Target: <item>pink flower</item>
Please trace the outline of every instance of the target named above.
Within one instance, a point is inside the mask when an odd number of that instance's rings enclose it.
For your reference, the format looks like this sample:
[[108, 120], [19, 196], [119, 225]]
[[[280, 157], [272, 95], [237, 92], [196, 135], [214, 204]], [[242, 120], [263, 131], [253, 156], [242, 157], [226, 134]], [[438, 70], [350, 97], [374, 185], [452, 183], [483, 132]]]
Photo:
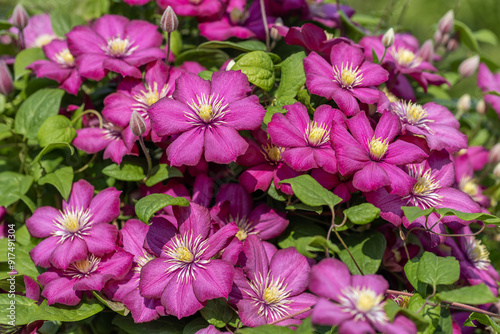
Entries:
[[215, 15], [221, 12], [223, 4], [223, 1], [219, 0], [157, 0], [157, 4], [163, 9], [165, 9], [169, 6], [171, 6], [175, 13], [180, 16], [192, 16], [202, 18], [210, 17]]
[[62, 210], [58, 210], [52, 207], [46, 206], [36, 209], [33, 215], [26, 222], [27, 229], [33, 237], [45, 239], [29, 252], [36, 265], [43, 267], [53, 266], [63, 270], [67, 269], [72, 262], [85, 260], [91, 254], [101, 257], [115, 250], [115, 244], [118, 233], [117, 229], [114, 225], [108, 224], [119, 216], [120, 192], [113, 188], [108, 188], [101, 191], [94, 197], [94, 187], [85, 180], [78, 180], [73, 186], [68, 202], [63, 201]]
[[242, 137], [238, 134], [237, 130], [251, 130], [260, 128], [265, 112], [256, 95], [246, 96], [250, 89], [247, 77], [239, 71], [220, 71], [213, 74], [211, 81], [207, 81], [194, 74], [187, 73], [178, 78], [176, 82], [176, 90], [173, 95], [173, 99], [165, 98], [159, 101], [149, 108], [149, 112], [152, 122], [152, 127], [158, 136], [165, 136], [178, 135], [168, 147], [166, 152], [170, 161], [173, 166], [187, 165], [192, 166], [198, 164], [203, 154], [207, 161], [226, 164], [235, 160], [246, 151], [248, 145]]
[[361, 49], [346, 43], [338, 43], [332, 47], [330, 57], [331, 64], [314, 52], [304, 59], [304, 65], [306, 76], [306, 85], [310, 92], [328, 99], [333, 99], [339, 107], [346, 115], [351, 116], [356, 115], [360, 110], [357, 99], [364, 103], [372, 104], [378, 102], [380, 91], [369, 87], [379, 85], [388, 79], [388, 72], [379, 65], [366, 61]]
[[[478, 77], [478, 85], [481, 89], [483, 93], [494, 91], [500, 93], [500, 73], [493, 74], [485, 64], [481, 63], [479, 66]], [[487, 94], [484, 96], [484, 100], [491, 105], [494, 110], [500, 115], [500, 97], [492, 94]]]
[[91, 26], [78, 26], [74, 28], [67, 34], [69, 50], [75, 58], [75, 62], [80, 73], [84, 77], [98, 81], [104, 78], [108, 70], [126, 76], [137, 78], [142, 78], [142, 73], [138, 68], [142, 65], [166, 57], [165, 52], [160, 49], [162, 38], [161, 34], [157, 31], [158, 27], [148, 22], [137, 20], [130, 21], [124, 17], [116, 15], [104, 15], [95, 21]]
[[[38, 47], [40, 48], [48, 44], [53, 40], [58, 38], [52, 29], [52, 25], [50, 15], [46, 13], [42, 13], [44, 14], [35, 15], [29, 18], [27, 26], [23, 30], [25, 48], [31, 48]], [[13, 34], [18, 35], [18, 29], [13, 26], [10, 30]]]

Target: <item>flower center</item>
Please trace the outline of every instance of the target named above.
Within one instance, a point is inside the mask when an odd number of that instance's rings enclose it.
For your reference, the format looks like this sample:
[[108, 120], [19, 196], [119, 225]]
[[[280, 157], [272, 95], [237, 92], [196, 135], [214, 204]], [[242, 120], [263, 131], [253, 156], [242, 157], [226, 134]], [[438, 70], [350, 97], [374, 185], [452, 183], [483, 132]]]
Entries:
[[307, 137], [307, 139], [310, 145], [315, 146], [319, 146], [324, 144], [329, 141], [330, 137], [329, 135], [329, 131], [327, 129], [326, 124], [320, 123], [318, 126], [318, 122], [313, 121], [308, 127], [306, 131]]
[[247, 240], [246, 239], [248, 235], [247, 234], [247, 233], [244, 229], [240, 228], [238, 229], [240, 230], [236, 233], [236, 237], [241, 241]]
[[379, 161], [386, 153], [388, 149], [389, 144], [387, 143], [387, 139], [377, 138], [373, 137], [371, 141], [369, 143], [369, 150], [371, 158], [377, 161]]
[[140, 273], [142, 268], [143, 267], [150, 261], [156, 258], [156, 257], [143, 250], [143, 256], [141, 256], [137, 257], [136, 261], [136, 265], [132, 270], [137, 273]]
[[348, 63], [344, 66], [343, 62], [340, 69], [336, 65], [333, 69], [334, 78], [337, 83], [343, 88], [350, 89], [360, 85], [362, 83], [363, 77], [362, 73], [360, 72], [359, 67], [353, 68], [353, 63]]
[[233, 24], [237, 25], [245, 22], [249, 15], [247, 11], [242, 11], [237, 8], [233, 8], [230, 13], [230, 20]]
[[393, 104], [392, 107], [393, 112], [398, 116], [403, 123], [405, 123], [422, 128], [425, 128], [429, 133], [433, 134], [434, 132], [428, 127], [427, 123], [435, 122], [433, 120], [427, 119], [428, 114], [424, 108], [420, 105], [409, 102], [400, 101]]
[[103, 127], [104, 127], [104, 139], [115, 140], [121, 140], [121, 132], [123, 129], [114, 125], [110, 123], [106, 123]]
[[179, 261], [185, 262], [187, 263], [192, 261], [194, 257], [192, 253], [187, 247], [183, 246], [180, 247], [176, 248], [174, 257], [175, 256]]
[[384, 310], [384, 302], [383, 304], [384, 294], [377, 295], [376, 292], [369, 288], [363, 287], [362, 288], [349, 286], [342, 291], [342, 295], [338, 297], [341, 306], [344, 308], [345, 312], [348, 312], [354, 315], [354, 321], [359, 321], [357, 320], [365, 321], [366, 318], [375, 323], [384, 323], [388, 321], [387, 317]]
[[459, 187], [463, 192], [467, 193], [470, 197], [474, 199], [479, 193], [479, 187], [475, 180], [468, 176], [463, 176], [465, 177], [462, 177], [459, 183]]
[[245, 291], [253, 300], [254, 306], [259, 307], [258, 314], [272, 321], [279, 319], [289, 313], [290, 307], [287, 305], [293, 302], [289, 298], [291, 293], [287, 288], [287, 284], [284, 283], [284, 280], [279, 277], [275, 280], [273, 276], [268, 273], [265, 277], [259, 272], [254, 281], [248, 282], [253, 292]]
[[398, 48], [400, 49], [390, 51], [392, 55], [395, 60], [396, 60], [398, 64], [407, 67], [416, 67], [422, 62], [421, 58], [416, 56], [413, 52], [407, 49], [403, 48]]
[[66, 275], [75, 278], [81, 278], [89, 276], [92, 273], [96, 271], [101, 260], [101, 259], [91, 254], [87, 259], [78, 261], [71, 263], [66, 271]]
[[410, 165], [409, 168], [409, 175], [417, 180], [413, 188], [411, 193], [402, 199], [408, 200], [407, 205], [412, 204], [410, 205], [421, 207], [419, 208], [426, 209], [435, 206], [441, 202], [442, 197], [434, 192], [440, 188], [440, 182], [435, 180], [435, 176], [431, 174], [432, 172], [431, 168], [424, 172], [422, 166]]
[[379, 304], [381, 300], [381, 296], [377, 296], [374, 291], [370, 290], [365, 290], [367, 291], [361, 291], [357, 302], [357, 309], [363, 312], [366, 312], [372, 309], [378, 304]]
[[[406, 309], [409, 307], [410, 297], [411, 296], [409, 296], [400, 295], [393, 299], [401, 308]], [[407, 292], [405, 289], [404, 292]]]
[[35, 47], [40, 47], [40, 48], [48, 44], [57, 37], [54, 35], [46, 34], [42, 34], [36, 38], [34, 43], [35, 45]]
[[63, 50], [55, 55], [56, 61], [61, 65], [65, 67], [74, 67], [75, 65], [74, 58], [72, 54], [70, 52], [67, 48]]
[[138, 47], [138, 46], [131, 47], [134, 42], [129, 40], [129, 38], [122, 39], [118, 36], [107, 40], [107, 46], [103, 50], [110, 56], [114, 57], [127, 56], [131, 55]]
[[262, 147], [264, 151], [264, 156], [266, 160], [272, 163], [277, 163], [281, 161], [281, 155], [284, 151], [284, 148], [278, 147], [274, 145], [270, 144], [268, 144]]
[[483, 245], [481, 241], [473, 237], [467, 237], [466, 242], [466, 250], [467, 256], [471, 262], [473, 262], [476, 267], [481, 270], [487, 270], [489, 265], [490, 265], [489, 252], [485, 246]]
[[208, 96], [203, 93], [196, 96], [196, 101], [192, 100], [191, 103], [186, 103], [191, 109], [191, 111], [185, 112], [187, 118], [194, 124], [199, 125], [201, 120], [201, 124], [215, 123], [213, 122], [221, 121], [225, 114], [228, 110], [227, 108], [228, 104], [224, 104], [224, 100], [217, 95], [216, 96], [212, 95]]
[[92, 221], [92, 216], [88, 208], [85, 212], [83, 208], [75, 209], [71, 208], [61, 212], [61, 215], [55, 219], [54, 224], [57, 230], [53, 231], [53, 236], [60, 236], [61, 238], [59, 242], [62, 243], [69, 238], [72, 240], [76, 237], [82, 238], [82, 236], [88, 234], [84, 231], [90, 229]]

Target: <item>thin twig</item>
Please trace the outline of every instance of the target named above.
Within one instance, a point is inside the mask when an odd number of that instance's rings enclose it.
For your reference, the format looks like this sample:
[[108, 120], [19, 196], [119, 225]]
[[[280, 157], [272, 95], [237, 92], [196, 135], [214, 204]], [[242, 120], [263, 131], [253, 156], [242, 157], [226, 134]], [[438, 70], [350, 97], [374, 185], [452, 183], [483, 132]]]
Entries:
[[269, 32], [267, 19], [265, 7], [264, 0], [258, 0], [260, 1], [261, 13], [263, 23], [266, 37], [266, 51], [270, 52], [270, 34]]
[[282, 321], [292, 318], [296, 316], [304, 313], [307, 312], [312, 309], [312, 307], [308, 307], [299, 311], [288, 315], [280, 319], [274, 321], [270, 323], [269, 324], [269, 325], [273, 325]]

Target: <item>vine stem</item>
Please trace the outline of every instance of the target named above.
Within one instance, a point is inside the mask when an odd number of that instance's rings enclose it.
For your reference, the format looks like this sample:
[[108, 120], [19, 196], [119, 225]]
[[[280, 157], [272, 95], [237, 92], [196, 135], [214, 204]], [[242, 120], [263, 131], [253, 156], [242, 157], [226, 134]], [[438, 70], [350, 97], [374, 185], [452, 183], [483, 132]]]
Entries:
[[148, 170], [147, 172], [146, 179], [148, 179], [150, 177], [152, 168], [152, 163], [151, 158], [147, 149], [145, 146], [143, 137], [141, 136], [139, 136], [139, 142], [142, 149], [146, 157], [147, 162], [148, 166]]
[[[167, 54], [165, 62], [168, 67], [170, 64], [169, 60], [170, 50], [171, 38], [171, 34], [169, 31], [167, 34]], [[169, 72], [170, 74], [170, 71]]]
[[[473, 312], [481, 313], [492, 317], [499, 318], [500, 318], [500, 315], [477, 308], [469, 305], [460, 303], [452, 302], [442, 301], [442, 303], [446, 304], [451, 308], [462, 310], [465, 310]], [[406, 292], [401, 291], [393, 290], [388, 289], [386, 292], [388, 294], [397, 295], [401, 295], [411, 297], [415, 294]], [[432, 306], [439, 306], [439, 304], [431, 303], [426, 303]]]
[[261, 14], [265, 32], [266, 40], [266, 51], [270, 52], [270, 34], [269, 32], [267, 19], [265, 7], [264, 0], [259, 0], [261, 9]]
[[[335, 222], [335, 213], [333, 209], [331, 208], [332, 215], [330, 228], [329, 229], [327, 233], [326, 240], [329, 241], [330, 239], [332, 229], [336, 229], [335, 228], [344, 226], [347, 220], [347, 215], [344, 214], [344, 217], [342, 222], [340, 225], [336, 225]], [[330, 256], [328, 249], [325, 249], [325, 255], [328, 259]]]
[[312, 308], [313, 307], [308, 307], [306, 308], [301, 310], [294, 313], [288, 315], [280, 319], [274, 321], [270, 323], [269, 324], [269, 325], [273, 325], [280, 322], [294, 317], [298, 315], [302, 314], [311, 310]]

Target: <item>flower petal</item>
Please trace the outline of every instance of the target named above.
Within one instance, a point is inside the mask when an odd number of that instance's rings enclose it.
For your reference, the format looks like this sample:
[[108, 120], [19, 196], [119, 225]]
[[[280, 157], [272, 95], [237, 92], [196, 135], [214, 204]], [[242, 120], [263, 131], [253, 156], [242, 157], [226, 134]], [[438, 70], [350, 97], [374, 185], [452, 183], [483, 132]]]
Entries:
[[373, 191], [381, 187], [391, 185], [391, 180], [388, 175], [384, 168], [378, 163], [374, 162], [370, 162], [362, 169], [355, 174], [353, 180], [353, 186], [357, 189], [366, 192]]
[[205, 129], [200, 127], [196, 128], [193, 128], [183, 133], [173, 141], [167, 149], [166, 152], [172, 166], [180, 166], [184, 165], [193, 166], [197, 165], [201, 158], [204, 147], [204, 135]]
[[291, 247], [286, 249], [278, 250], [270, 261], [269, 271], [275, 278], [280, 277], [286, 285], [291, 295], [297, 295], [305, 291], [309, 283], [309, 279], [310, 267], [305, 257], [299, 253], [294, 247]]
[[55, 228], [54, 227], [55, 219], [61, 216], [60, 212], [57, 209], [47, 206], [36, 208], [34, 214], [30, 218], [26, 220], [26, 226], [31, 236], [38, 238], [45, 238], [51, 236], [51, 235]]
[[77, 237], [76, 236], [73, 240], [69, 239], [58, 245], [51, 254], [49, 260], [51, 264], [55, 267], [59, 269], [66, 270], [70, 264], [76, 261], [83, 260], [87, 259], [88, 250], [85, 241]]
[[162, 295], [161, 300], [162, 304], [165, 308], [167, 313], [175, 316], [179, 319], [192, 315], [203, 308], [204, 304], [199, 301], [194, 293], [192, 282], [185, 283], [179, 282], [175, 279], [171, 279], [168, 283]]
[[139, 282], [140, 295], [146, 298], [150, 298], [159, 299], [161, 296], [166, 286], [170, 280], [176, 281], [171, 274], [166, 273], [170, 265], [164, 262], [164, 259], [159, 258], [149, 261], [141, 270], [141, 278]]
[[213, 162], [221, 164], [227, 164], [236, 161], [236, 158], [244, 153], [248, 147], [248, 143], [243, 139], [235, 129], [225, 126], [217, 126], [206, 129], [205, 134], [205, 142], [204, 146], [205, 150], [205, 159], [209, 162]]
[[109, 224], [94, 224], [88, 233], [84, 238], [87, 248], [89, 252], [96, 255], [100, 257], [112, 252], [116, 249], [116, 243], [118, 232], [116, 226]]
[[227, 299], [232, 287], [234, 272], [233, 265], [223, 260], [212, 260], [203, 268], [197, 268], [195, 274], [196, 279], [192, 283], [195, 296], [201, 302], [217, 298], [225, 298]]

